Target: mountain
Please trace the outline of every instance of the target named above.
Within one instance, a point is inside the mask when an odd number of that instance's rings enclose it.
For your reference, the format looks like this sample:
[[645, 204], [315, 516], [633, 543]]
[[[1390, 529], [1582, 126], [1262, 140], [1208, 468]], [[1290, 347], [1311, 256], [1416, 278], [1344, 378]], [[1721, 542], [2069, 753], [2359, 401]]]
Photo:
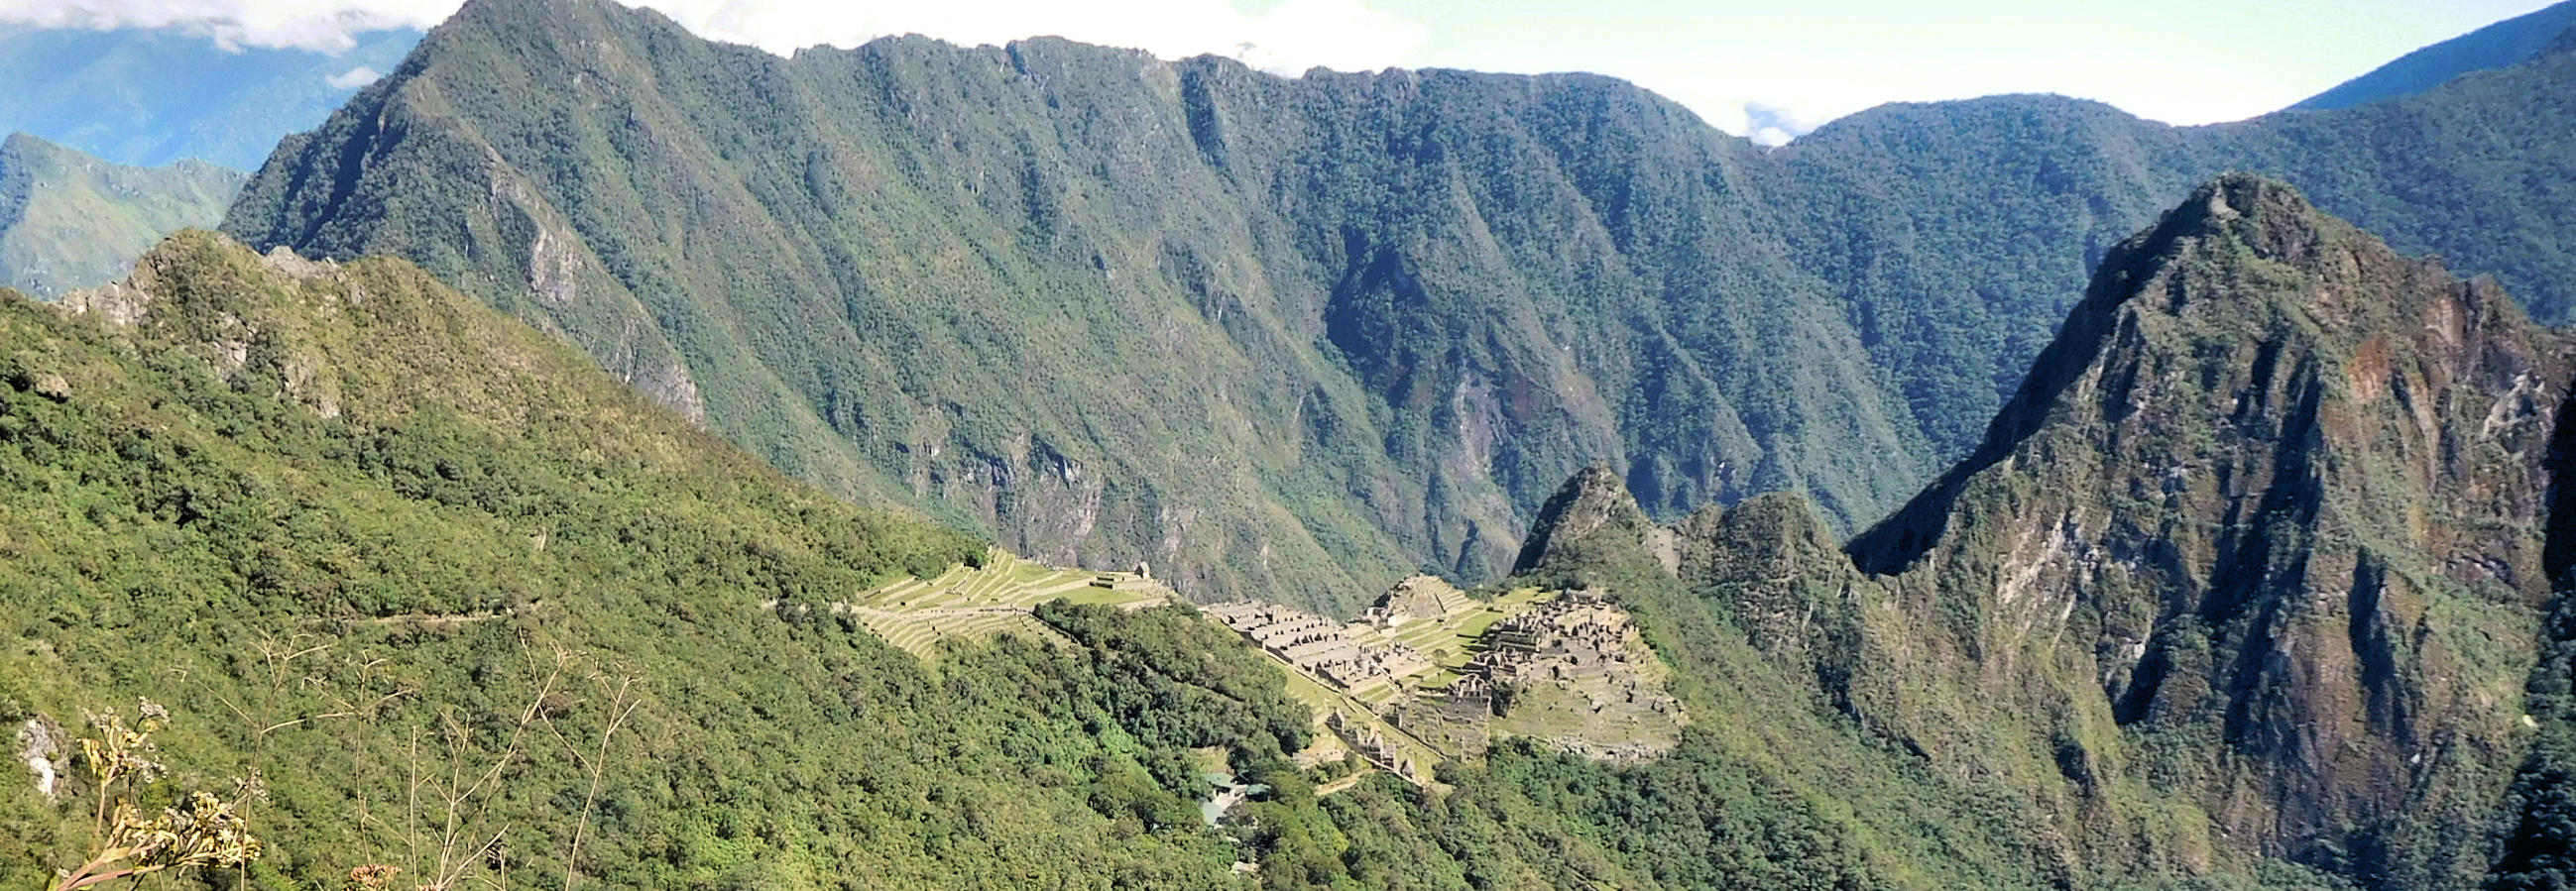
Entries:
[[316, 132], [287, 141], [231, 215], [228, 232], [322, 256], [399, 255], [582, 344], [616, 373], [795, 473], [841, 491], [928, 499], [1046, 560], [1102, 564], [1148, 560], [1204, 598], [1274, 590], [1345, 607], [1416, 566], [1489, 579], [1508, 565], [1526, 516], [1572, 465], [1618, 454], [1660, 506], [1801, 487], [1856, 517], [1872, 514], [1914, 485], [1921, 443], [1836, 313], [1743, 200], [1760, 155], [1661, 99], [1609, 79], [1426, 72], [1276, 79], [1212, 57], [1180, 63], [1049, 39], [969, 50], [911, 38], [782, 58], [698, 40], [660, 16], [603, 3], [485, 0], [432, 33], [412, 59]]
[[[1839, 565], [1798, 509], [1765, 505], [1766, 518], [1683, 526], [1705, 586], [1738, 608], [1750, 635], [1784, 664], [1800, 666], [1856, 721], [1943, 766], [1984, 771], [2035, 790], [2077, 846], [2155, 862], [2193, 862], [2227, 847], [2293, 859], [2386, 888], [2472, 885], [2487, 867], [2499, 800], [2532, 741], [2521, 704], [2539, 657], [2542, 614], [2555, 602], [2548, 559], [2553, 481], [2567, 469], [2552, 448], [2576, 366], [2576, 337], [2534, 324], [2491, 279], [2459, 280], [2437, 261], [2407, 259], [2271, 180], [2233, 175], [2199, 190], [2151, 230], [2112, 248], [2091, 288], [1971, 455], [1892, 517], [1848, 541]], [[2182, 837], [2153, 838], [2155, 823], [2184, 826]]]
[[[1814, 506], [1792, 492], [1765, 495], [1656, 528], [1603, 470], [1582, 471], [1548, 505], [1519, 566], [1565, 585], [1620, 578], [1611, 590], [1652, 590], [1635, 579], [1667, 572], [1716, 617], [1704, 641], [1740, 640], [1797, 681], [1759, 697], [1807, 696], [1934, 775], [1974, 776], [1986, 799], [2024, 807], [2022, 836], [2063, 887], [2155, 887], [2175, 875], [2251, 877], [2260, 886], [2475, 887], [2552, 888], [2567, 872], [2569, 598], [2564, 515], [2576, 334], [2533, 324], [2491, 279], [2459, 279], [2437, 260], [2407, 258], [2272, 180], [2233, 174], [2199, 188], [2151, 229], [2110, 247], [2095, 281], [1972, 453], [1887, 520], [1839, 544]], [[1690, 603], [1640, 608], [1671, 617]]]
[[183, 228], [218, 223], [243, 182], [245, 174], [198, 161], [183, 161], [165, 168], [141, 169], [109, 163], [20, 132], [0, 142], [0, 286], [17, 288], [42, 297], [55, 297], [69, 290], [100, 285], [122, 277], [136, 259], [166, 235]]
[[2177, 130], [2062, 97], [2016, 97], [1866, 111], [1771, 152], [1716, 132], [1661, 98], [1607, 78], [1424, 71], [1276, 79], [1212, 57], [1176, 62], [1048, 39], [970, 49], [910, 38], [781, 58], [698, 40], [656, 14], [586, 0], [477, 0], [323, 127], [283, 143], [224, 224], [238, 238], [321, 256], [397, 255], [580, 345], [623, 378], [791, 472], [847, 495], [907, 499], [1060, 564], [1150, 561], [1198, 597], [1284, 591], [1305, 603], [1344, 607], [1415, 568], [1488, 579], [1510, 565], [1528, 521], [1567, 471], [1604, 460], [1658, 518], [1775, 489], [1808, 492], [1837, 530], [1866, 525], [1967, 451], [2109, 248], [2206, 178], [2237, 167], [2282, 176], [2409, 251], [2438, 251], [2515, 289], [2542, 318], [2566, 318], [2574, 253], [2564, 237], [2568, 60], [2551, 56], [2395, 103]]
[[283, 135], [317, 125], [375, 73], [390, 71], [419, 39], [417, 31], [393, 30], [357, 34], [353, 46], [338, 52], [222, 46], [215, 39], [176, 28], [92, 30], [0, 24], [0, 80], [13, 86], [0, 97], [0, 132], [24, 131], [127, 165], [160, 166], [191, 158], [242, 170], [256, 169]]
[[[905, 653], [841, 605], [886, 580], [991, 558], [972, 540], [800, 485], [637, 394], [577, 351], [396, 260], [314, 261], [188, 231], [150, 252], [126, 281], [48, 305], [0, 292], [0, 603], [0, 711], [29, 757], [72, 771], [73, 739], [131, 719], [151, 728], [165, 774], [138, 795], [221, 794], [268, 848], [243, 881], [286, 888], [401, 870], [447, 887], [514, 876], [635, 886], [1217, 888], [1300, 888], [2343, 888], [2336, 876], [2266, 855], [2290, 855], [2387, 886], [2482, 865], [2493, 805], [2526, 744], [2510, 729], [2538, 622], [2530, 564], [2562, 564], [2536, 520], [2575, 353], [2486, 282], [2462, 282], [2317, 213], [2279, 184], [2232, 177], [2109, 254], [2104, 273], [1980, 451], [1904, 516], [1946, 516], [1912, 559], [1879, 555], [1875, 531], [1841, 550], [1803, 496], [1775, 492], [1659, 529], [1613, 470], [1586, 469], [1546, 499], [1516, 563], [1524, 583], [1587, 588], [1628, 609], [1695, 717], [1669, 755], [1599, 762], [1512, 740], [1415, 788], [1379, 771], [1327, 794], [1288, 758], [1318, 731], [1269, 660], [1191, 608], [1036, 607], [1037, 630]], [[90, 848], [90, 783], [0, 792], [0, 873], [37, 881]], [[1213, 829], [1191, 804], [1213, 767], [1271, 787]], [[2148, 614], [2152, 669], [2096, 674], [2134, 649], [2107, 616]], [[2229, 474], [2175, 477], [2173, 460], [2200, 460]], [[2142, 718], [2121, 704], [2153, 674]], [[2313, 670], [2347, 652], [2367, 671]], [[2129, 497], [2180, 478], [2169, 499]]]
[[[126, 281], [48, 306], [0, 291], [1, 711], [20, 755], [43, 766], [0, 787], [0, 876], [46, 882], [91, 852], [97, 785], [151, 804], [199, 791], [222, 797], [266, 850], [239, 881], [274, 888], [403, 880], [432, 888], [521, 881], [638, 887], [1499, 888], [2042, 888], [2058, 870], [2027, 806], [1877, 745], [1798, 686], [1639, 550], [1601, 547], [1582, 565], [1543, 560], [1533, 572], [1577, 576], [1629, 604], [1697, 715], [1670, 756], [1628, 763], [1580, 759], [1520, 740], [1440, 768], [1433, 789], [1374, 772], [1319, 795], [1316, 775], [1283, 758], [1320, 731], [1267, 658], [1189, 607], [1038, 606], [1035, 631], [948, 642], [915, 659], [839, 605], [889, 578], [990, 558], [976, 543], [908, 517], [859, 508], [783, 476], [638, 395], [571, 348], [455, 292], [400, 260], [312, 261], [187, 231], [150, 252]], [[1642, 530], [1643, 514], [1610, 474], [1594, 474], [1553, 503], [1550, 543]], [[148, 728], [159, 779], [93, 784], [75, 753], [113, 726]], [[1270, 787], [1213, 829], [1193, 804], [1212, 769]]]
[[2493, 24], [2455, 38], [2427, 46], [2294, 105], [2292, 109], [2318, 110], [2344, 108], [2422, 92], [2469, 73], [2508, 67], [2532, 58], [2576, 28], [2576, 3], [2564, 2]]
[[[1266, 664], [1221, 628], [1177, 610], [1061, 609], [1055, 617], [1088, 645], [1064, 649], [1016, 638], [922, 662], [822, 607], [897, 574], [934, 575], [982, 546], [913, 518], [863, 510], [796, 483], [637, 396], [571, 349], [453, 292], [400, 261], [319, 263], [247, 249], [203, 231], [180, 234], [145, 257], [129, 281], [51, 306], [0, 291], [0, 588], [9, 645], [0, 655], [0, 713], [35, 757], [76, 773], [72, 735], [95, 734], [109, 708], [131, 723], [144, 696], [169, 716], [151, 758], [169, 767], [160, 787], [234, 798], [268, 850], [247, 879], [277, 887], [342, 886], [353, 868], [382, 863], [440, 888], [538, 875], [632, 887], [714, 885], [941, 887], [1026, 883], [1054, 887], [1220, 887], [1241, 849], [1199, 826], [1200, 746], [1251, 764], [1302, 744], [1307, 719]], [[93, 842], [89, 776], [46, 792], [14, 771], [0, 802], [0, 876], [43, 884]]]

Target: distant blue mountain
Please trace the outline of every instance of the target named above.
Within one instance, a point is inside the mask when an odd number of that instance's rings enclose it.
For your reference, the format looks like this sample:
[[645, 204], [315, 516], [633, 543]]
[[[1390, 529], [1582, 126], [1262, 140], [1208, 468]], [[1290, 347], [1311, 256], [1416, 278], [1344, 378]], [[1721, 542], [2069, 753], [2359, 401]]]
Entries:
[[188, 156], [243, 170], [257, 169], [283, 135], [316, 126], [370, 78], [358, 70], [390, 72], [422, 35], [413, 30], [360, 33], [356, 47], [337, 54], [306, 50], [224, 49], [211, 39], [175, 29], [75, 30], [0, 26], [0, 133], [21, 130], [120, 164], [159, 167]]
[[2426, 91], [2470, 72], [2504, 68], [2532, 58], [2576, 26], [2576, 0], [2568, 0], [2532, 13], [2496, 23], [2461, 36], [2422, 48], [2290, 107], [2313, 110], [2344, 108]]

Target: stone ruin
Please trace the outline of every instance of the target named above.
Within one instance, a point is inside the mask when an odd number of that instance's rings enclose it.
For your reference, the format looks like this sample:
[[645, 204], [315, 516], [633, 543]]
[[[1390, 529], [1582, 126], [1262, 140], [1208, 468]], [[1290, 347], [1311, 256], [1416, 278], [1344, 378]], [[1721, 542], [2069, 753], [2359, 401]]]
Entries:
[[1344, 623], [1282, 605], [1250, 602], [1211, 605], [1205, 610], [1266, 651], [1300, 669], [1347, 688], [1381, 679], [1392, 680], [1429, 670], [1433, 664], [1426, 655], [1400, 644], [1359, 640], [1372, 629], [1364, 623]]
[[1440, 620], [1474, 610], [1478, 604], [1462, 590], [1436, 576], [1418, 574], [1400, 581], [1362, 615], [1361, 620], [1379, 629], [1394, 628], [1417, 621]]

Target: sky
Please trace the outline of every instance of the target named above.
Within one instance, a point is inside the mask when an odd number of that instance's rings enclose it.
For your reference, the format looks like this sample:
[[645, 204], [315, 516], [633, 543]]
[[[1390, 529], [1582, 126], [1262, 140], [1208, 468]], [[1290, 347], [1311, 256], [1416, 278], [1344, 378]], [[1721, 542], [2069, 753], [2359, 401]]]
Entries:
[[[1317, 65], [1346, 71], [1396, 67], [1448, 67], [1510, 72], [1589, 71], [1622, 77], [1677, 100], [1722, 129], [1774, 144], [1838, 116], [1884, 102], [1952, 99], [2013, 92], [2052, 92], [2107, 102], [2143, 117], [2182, 125], [2237, 120], [2286, 106], [2421, 46], [2546, 6], [2550, 0], [1633, 0], [641, 0], [702, 35], [785, 53], [816, 42], [848, 46], [885, 34], [918, 33], [962, 43], [996, 43], [1041, 34], [1146, 49], [1169, 59], [1215, 52], [1288, 76]], [[429, 28], [454, 10], [459, 0], [0, 0], [0, 21], [63, 27], [184, 27], [231, 46], [345, 49], [353, 32], [388, 27]], [[354, 69], [343, 80], [374, 76]]]

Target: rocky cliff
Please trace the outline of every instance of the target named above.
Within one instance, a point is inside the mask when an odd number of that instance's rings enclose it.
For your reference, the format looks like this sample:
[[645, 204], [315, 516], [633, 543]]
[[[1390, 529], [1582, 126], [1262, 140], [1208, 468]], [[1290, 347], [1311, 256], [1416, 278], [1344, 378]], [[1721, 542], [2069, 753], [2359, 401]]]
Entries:
[[[2457, 278], [2437, 260], [2406, 258], [2274, 181], [2234, 174], [2202, 187], [2151, 229], [2111, 248], [2094, 283], [1974, 453], [1894, 515], [1839, 547], [1799, 497], [1774, 495], [1696, 514], [1675, 528], [1670, 564], [1751, 642], [1863, 728], [1940, 770], [1982, 778], [2048, 812], [2068, 863], [2201, 871], [2254, 855], [2293, 859], [2386, 888], [2474, 883], [2515, 806], [2498, 806], [2535, 740], [2524, 688], [2538, 664], [2549, 691], [2541, 617], [2552, 605], [2551, 515], [2565, 398], [2576, 375], [2576, 338], [2533, 323], [2493, 281]], [[1604, 480], [1561, 502], [1615, 505]], [[1550, 553], [1577, 552], [1554, 534]]]

